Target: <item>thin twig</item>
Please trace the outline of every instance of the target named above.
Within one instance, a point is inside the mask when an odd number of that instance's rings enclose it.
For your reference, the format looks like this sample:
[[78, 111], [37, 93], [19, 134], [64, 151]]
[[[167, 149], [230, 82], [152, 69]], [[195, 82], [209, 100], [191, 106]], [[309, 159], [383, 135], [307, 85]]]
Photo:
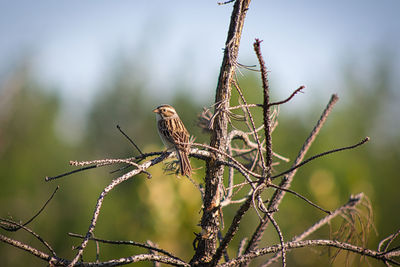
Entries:
[[241, 109], [244, 108], [258, 107], [262, 107], [264, 105], [260, 104], [242, 104], [238, 105], [229, 107], [229, 110], [233, 110], [241, 108]]
[[[125, 163], [132, 166], [139, 168], [139, 164], [138, 164], [130, 159], [101, 159], [103, 160], [84, 161], [78, 162], [80, 161], [70, 161], [70, 165], [77, 166], [81, 166], [91, 164], [96, 164], [97, 167], [99, 167], [117, 163]], [[141, 171], [146, 174], [149, 179], [152, 177], [150, 173], [145, 170]], [[168, 152], [163, 152], [168, 154], [170, 153]]]
[[[302, 90], [306, 87], [302, 85], [293, 92], [287, 99], [280, 101], [271, 103], [268, 105], [269, 107], [277, 105], [280, 105], [289, 102], [296, 94], [300, 92], [302, 93]], [[232, 110], [245, 107], [245, 108], [256, 107], [263, 107], [263, 104], [243, 104], [241, 105], [233, 106], [228, 109], [231, 110]]]
[[237, 256], [242, 256], [242, 255], [244, 251], [246, 242], [247, 242], [247, 238], [245, 238], [247, 237], [243, 238], [240, 242], [238, 247]]
[[142, 154], [141, 155], [124, 159], [104, 159], [100, 160], [82, 161], [70, 161], [70, 165], [81, 166], [96, 164], [94, 165], [85, 167], [68, 172], [55, 176], [46, 176], [45, 179], [46, 182], [60, 178], [79, 172], [87, 170], [105, 166], [110, 165], [116, 163], [121, 163], [121, 162], [125, 163], [124, 160], [129, 161], [132, 166], [132, 162], [136, 161], [136, 163], [148, 157], [157, 156], [158, 156], [165, 152], [152, 152], [148, 153]]
[[13, 224], [18, 225], [20, 225], [21, 226], [15, 227], [10, 227], [0, 226], [2, 228], [8, 231], [16, 231], [20, 229], [21, 227], [26, 226], [36, 218], [46, 207], [53, 198], [57, 191], [58, 191], [59, 187], [60, 186], [57, 186], [49, 198], [35, 215], [30, 219], [21, 225], [20, 224], [17, 224], [13, 222]]
[[[156, 251], [163, 254], [175, 259], [181, 260], [181, 259], [166, 251], [155, 246], [154, 246], [133, 241], [115, 240], [102, 239], [98, 238], [91, 237], [89, 240], [107, 244], [122, 245], [127, 245], [139, 247], [151, 250]], [[85, 236], [79, 234], [73, 233], [68, 233], [69, 236], [83, 239]]]
[[328, 214], [331, 214], [331, 212], [323, 208], [309, 200], [305, 197], [298, 193], [292, 190], [285, 188], [283, 188], [274, 184], [270, 183], [268, 183], [267, 186], [275, 188], [281, 190], [285, 191], [294, 195], [300, 198], [309, 204], [324, 212]]
[[276, 105], [280, 105], [288, 102], [298, 93], [303, 91], [300, 90], [302, 90], [306, 87], [302, 85], [303, 86], [301, 86], [297, 89], [286, 99], [281, 101], [275, 102], [269, 104], [269, 107]]
[[[257, 143], [257, 146], [263, 171], [263, 176], [265, 176], [266, 172], [266, 168], [267, 168], [262, 151], [262, 147], [260, 141], [256, 128], [253, 117], [248, 107], [246, 107], [245, 106], [246, 112], [250, 120], [252, 129], [253, 130], [252, 132]], [[242, 100], [245, 105], [247, 105], [246, 99], [245, 99], [243, 94], [236, 80], [234, 78], [233, 82], [233, 86], [234, 85]]]
[[285, 248], [283, 236], [278, 224], [277, 223], [270, 213], [267, 211], [265, 211], [265, 214], [271, 222], [277, 232], [279, 237], [280, 243], [282, 250], [281, 248], [282, 263], [282, 267], [285, 267], [286, 265], [286, 248]]
[[138, 162], [149, 157], [154, 156], [158, 156], [166, 152], [151, 152], [149, 153], [141, 154], [141, 155], [124, 159], [103, 159], [99, 160], [83, 161], [70, 161], [70, 165], [77, 166], [79, 166], [92, 165], [93, 166], [88, 166], [68, 172], [55, 176], [52, 177], [48, 176], [45, 177], [45, 181], [49, 181], [64, 177], [72, 174], [90, 169], [95, 168], [106, 166], [117, 163], [127, 163], [130, 165], [134, 165]]
[[143, 155], [142, 151], [139, 148], [129, 136], [121, 129], [119, 125], [116, 126], [117, 128], [129, 141], [138, 151], [141, 154], [139, 155]]
[[380, 241], [379, 245], [378, 246], [378, 251], [386, 252], [391, 244], [400, 234], [400, 228], [398, 231], [393, 234], [390, 235], [384, 239]]
[[326, 155], [338, 152], [355, 148], [362, 145], [370, 140], [370, 138], [369, 137], [365, 137], [363, 140], [358, 143], [353, 145], [340, 148], [327, 151], [313, 156], [305, 160], [289, 169], [283, 172], [278, 174], [271, 177], [273, 179], [275, 179], [281, 176], [289, 174], [300, 167], [304, 165], [317, 158], [322, 157]]
[[218, 2], [218, 5], [225, 5], [233, 2], [236, 0], [227, 0], [229, 1], [222, 2]]
[[99, 167], [95, 165], [93, 166], [89, 166], [81, 168], [71, 171], [55, 176], [46, 176], [45, 179], [46, 182], [49, 181], [61, 178], [75, 173], [83, 171], [94, 168], [95, 168]]
[[[245, 172], [257, 178], [262, 178], [262, 176], [256, 173], [249, 170], [245, 167], [239, 162], [237, 160], [226, 153], [213, 147], [204, 144], [196, 143], [192, 143], [192, 146], [196, 146], [206, 148], [212, 151], [222, 155], [228, 158], [240, 168]], [[228, 163], [225, 165], [229, 166], [232, 165]]]

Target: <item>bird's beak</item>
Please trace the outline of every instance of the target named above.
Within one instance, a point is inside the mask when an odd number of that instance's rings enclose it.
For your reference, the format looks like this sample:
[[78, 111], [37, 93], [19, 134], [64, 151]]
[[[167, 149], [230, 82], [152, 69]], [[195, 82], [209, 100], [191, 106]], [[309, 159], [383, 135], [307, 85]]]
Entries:
[[159, 113], [159, 112], [158, 108], [157, 108], [152, 111], [155, 113]]

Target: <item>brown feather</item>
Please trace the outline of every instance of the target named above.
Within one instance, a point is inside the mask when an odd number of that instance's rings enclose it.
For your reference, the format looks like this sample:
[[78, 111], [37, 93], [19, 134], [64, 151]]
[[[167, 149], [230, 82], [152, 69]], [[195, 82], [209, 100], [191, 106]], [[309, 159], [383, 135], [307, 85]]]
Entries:
[[182, 121], [181, 121], [174, 108], [168, 105], [161, 105], [153, 111], [160, 114], [161, 118], [157, 123], [158, 130], [161, 137], [168, 150], [175, 148], [180, 164], [180, 170], [182, 175], [191, 176], [191, 167], [189, 157], [190, 146], [189, 139], [190, 136]]

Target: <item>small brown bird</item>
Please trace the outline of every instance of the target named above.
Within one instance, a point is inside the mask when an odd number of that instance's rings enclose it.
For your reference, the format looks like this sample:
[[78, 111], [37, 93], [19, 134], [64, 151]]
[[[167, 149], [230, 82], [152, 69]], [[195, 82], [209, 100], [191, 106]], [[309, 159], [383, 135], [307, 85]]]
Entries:
[[167, 151], [171, 151], [175, 150], [180, 164], [180, 171], [182, 175], [191, 176], [192, 169], [190, 164], [189, 155], [190, 146], [189, 139], [190, 135], [173, 107], [165, 104], [160, 106], [153, 110], [156, 114], [157, 128], [161, 139], [163, 143], [166, 147]]

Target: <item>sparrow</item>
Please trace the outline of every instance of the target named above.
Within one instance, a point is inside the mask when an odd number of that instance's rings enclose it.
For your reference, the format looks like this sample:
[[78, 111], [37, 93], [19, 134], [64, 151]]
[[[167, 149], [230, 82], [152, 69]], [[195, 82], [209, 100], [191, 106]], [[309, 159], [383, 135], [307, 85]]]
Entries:
[[189, 158], [190, 143], [189, 140], [190, 136], [188, 132], [183, 123], [179, 117], [175, 109], [169, 105], [165, 104], [159, 106], [152, 111], [156, 113], [156, 119], [158, 132], [163, 143], [166, 147], [168, 152], [175, 151], [180, 165], [180, 171], [181, 175], [186, 176], [191, 176], [191, 172], [192, 170]]

